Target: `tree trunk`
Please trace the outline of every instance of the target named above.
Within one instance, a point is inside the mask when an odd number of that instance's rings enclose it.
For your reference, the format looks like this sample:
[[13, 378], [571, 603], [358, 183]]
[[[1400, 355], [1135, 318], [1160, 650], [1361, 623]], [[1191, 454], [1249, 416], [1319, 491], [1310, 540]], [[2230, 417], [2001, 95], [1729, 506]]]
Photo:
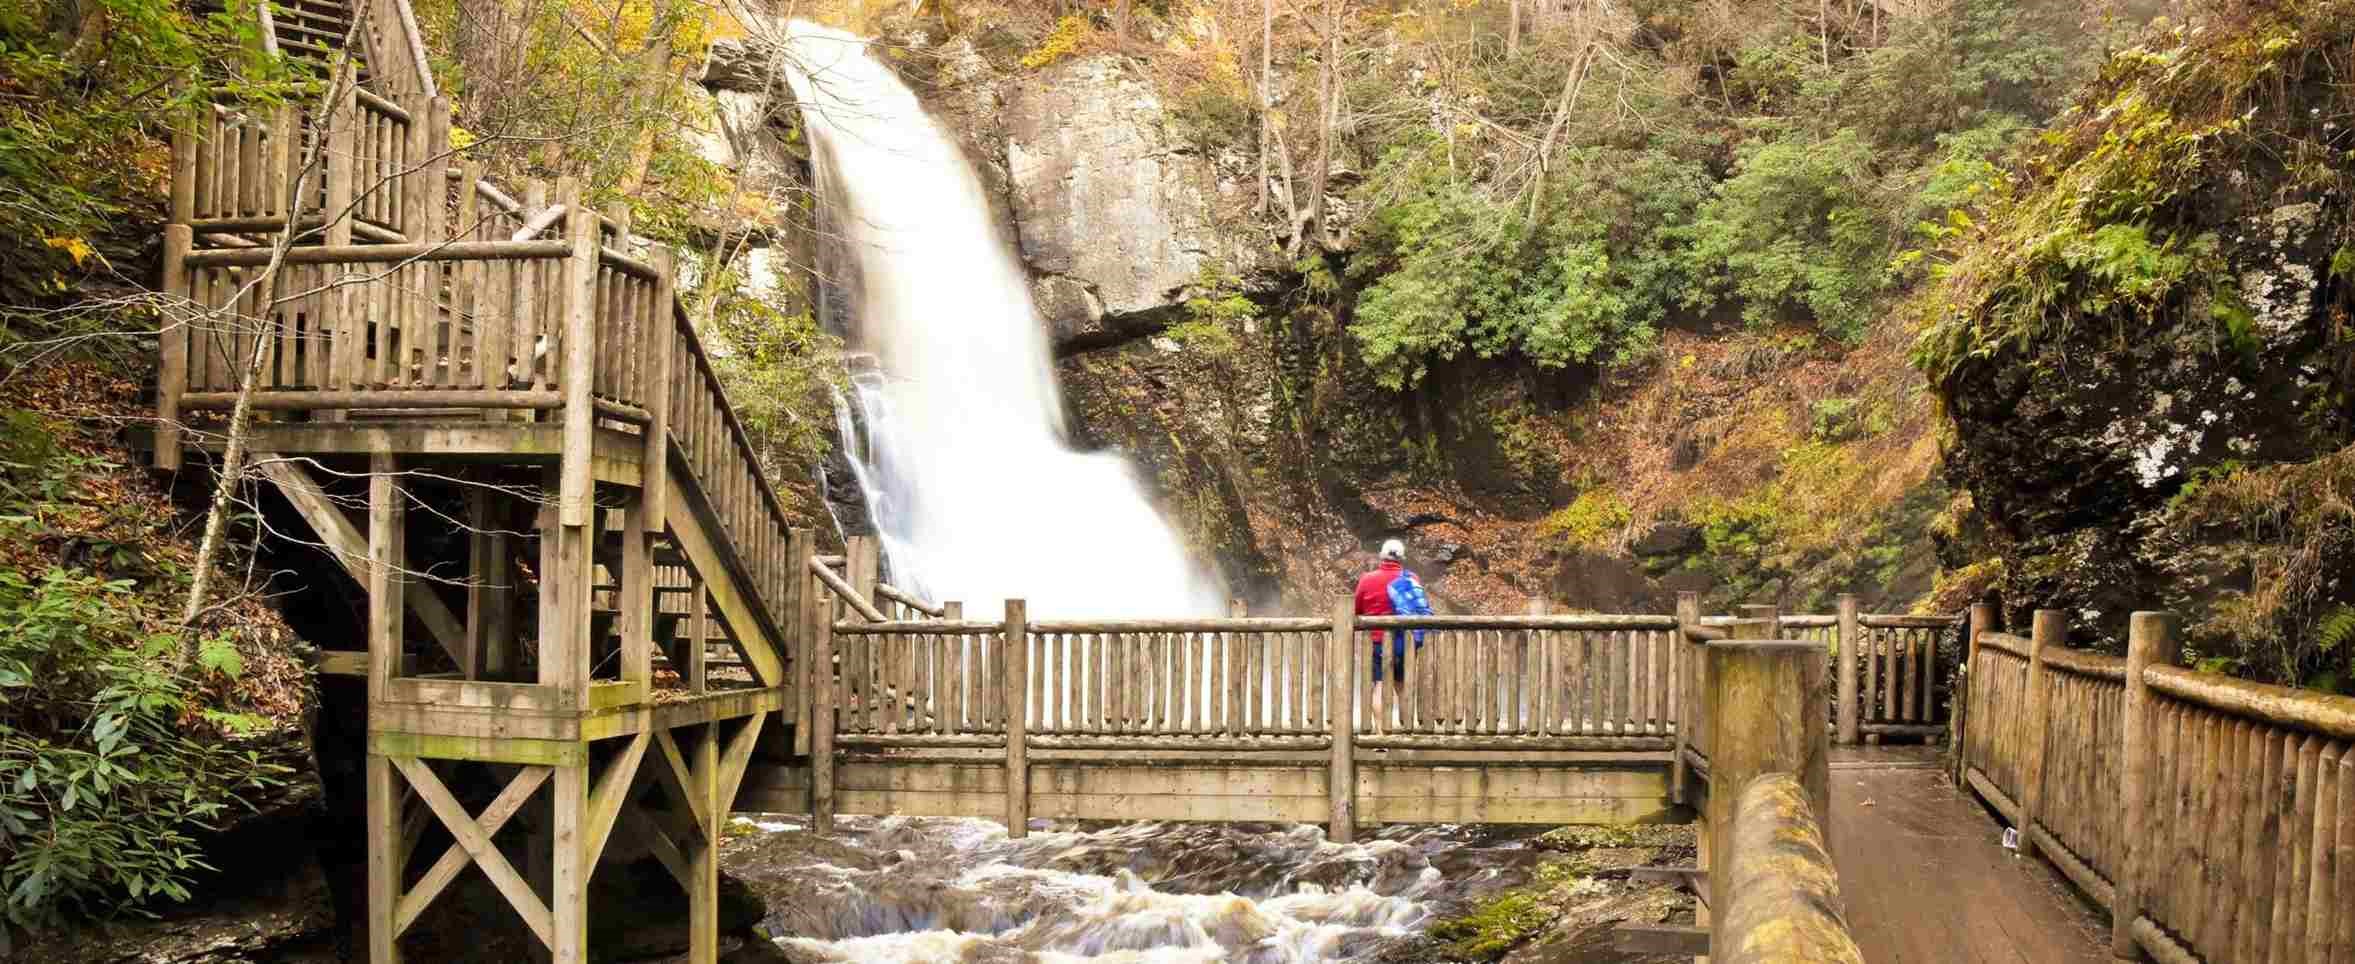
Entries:
[[1260, 48], [1259, 119], [1259, 148], [1257, 210], [1263, 215], [1269, 211], [1270, 142], [1272, 133], [1272, 8], [1274, 0], [1262, 0], [1262, 35]]
[[1510, 0], [1508, 7], [1508, 56], [1517, 56], [1520, 48], [1521, 34], [1521, 9], [1520, 0]]
[[1302, 234], [1322, 247], [1325, 243], [1326, 187], [1330, 172], [1332, 151], [1338, 116], [1337, 79], [1343, 0], [1326, 0], [1325, 55], [1320, 66], [1320, 86], [1321, 90], [1319, 139], [1308, 187], [1311, 193], [1306, 224]]
[[1124, 52], [1127, 44], [1131, 7], [1131, 0], [1116, 0], [1113, 16], [1114, 20], [1115, 50]]
[[454, 52], [466, 81], [459, 102], [460, 115], [466, 123], [479, 129], [500, 129], [508, 126], [498, 115], [501, 107], [514, 102], [513, 84], [519, 75], [528, 37], [529, 11], [514, 0], [459, 0], [453, 42]]
[[[239, 385], [226, 432], [225, 447], [183, 607], [178, 665], [183, 669], [193, 664], [200, 649], [195, 626], [205, 612], [211, 574], [225, 538], [225, 524], [244, 474], [252, 397], [261, 370], [270, 355], [271, 337], [255, 337], [253, 350], [243, 362]], [[293, 185], [283, 186], [283, 199], [309, 197], [310, 176], [321, 167], [328, 138], [324, 133], [339, 121], [338, 112], [356, 96], [356, 74], [350, 69], [352, 44], [356, 42], [369, 6], [367, 0], [359, 0], [353, 5], [351, 26], [330, 63], [331, 82], [314, 112], [321, 135], [310, 139]], [[296, 215], [302, 204], [285, 203], [286, 223], [273, 242], [269, 260], [246, 285], [270, 300], [261, 315], [265, 320], [278, 304], [270, 293], [287, 251], [298, 237]], [[331, 219], [350, 216], [349, 210], [323, 212]], [[228, 304], [239, 304], [243, 298], [232, 298]]]

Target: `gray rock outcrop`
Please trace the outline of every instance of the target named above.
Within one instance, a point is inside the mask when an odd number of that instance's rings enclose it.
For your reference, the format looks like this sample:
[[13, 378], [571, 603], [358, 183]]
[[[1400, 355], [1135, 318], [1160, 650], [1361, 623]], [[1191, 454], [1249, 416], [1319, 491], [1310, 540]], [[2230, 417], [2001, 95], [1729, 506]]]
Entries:
[[1034, 276], [1034, 295], [1061, 352], [1121, 341], [1160, 328], [1184, 302], [1187, 290], [1209, 270], [1239, 274], [1249, 248], [1238, 229], [1218, 223], [1222, 189], [1210, 160], [1190, 151], [1170, 130], [1165, 106], [1150, 85], [1126, 75], [1115, 57], [1088, 57], [1009, 81], [1002, 101], [1007, 183], [1019, 252]]

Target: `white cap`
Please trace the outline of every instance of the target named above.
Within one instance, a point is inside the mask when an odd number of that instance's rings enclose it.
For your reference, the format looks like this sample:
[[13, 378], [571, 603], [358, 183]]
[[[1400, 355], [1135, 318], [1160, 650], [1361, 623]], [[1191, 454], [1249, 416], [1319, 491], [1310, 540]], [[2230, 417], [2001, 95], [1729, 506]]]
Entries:
[[1384, 560], [1398, 560], [1403, 561], [1406, 549], [1402, 541], [1398, 539], [1389, 539], [1383, 543], [1379, 552], [1379, 557]]

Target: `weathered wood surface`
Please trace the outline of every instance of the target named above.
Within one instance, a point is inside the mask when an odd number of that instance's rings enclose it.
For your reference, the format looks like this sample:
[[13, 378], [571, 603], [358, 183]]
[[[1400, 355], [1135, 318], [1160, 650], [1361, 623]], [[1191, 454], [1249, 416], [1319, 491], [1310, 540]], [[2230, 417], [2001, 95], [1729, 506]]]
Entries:
[[1735, 964], [1782, 962], [1862, 962], [1864, 958], [1849, 931], [1840, 881], [1827, 850], [1816, 811], [1798, 774], [1775, 772], [1755, 777], [1741, 790], [1734, 810], [1733, 847], [1725, 856], [1729, 898], [1722, 908], [1710, 946], [1711, 958]]
[[[2086, 964], [2108, 960], [2106, 923], [2047, 865], [2021, 859], [2000, 846], [2001, 827], [1933, 766], [1876, 766], [1852, 749], [1833, 750], [1832, 819], [1838, 831], [1831, 847], [1852, 932], [1866, 960], [1882, 964]], [[1908, 748], [1924, 763], [1934, 761], [1935, 748]], [[1883, 758], [1906, 751], [1888, 748], [1869, 751]]]
[[2355, 786], [2354, 701], [2236, 680], [2168, 665], [2179, 653], [2170, 616], [2138, 612], [2131, 623], [2127, 660], [2059, 649], [2045, 618], [2023, 648], [2016, 637], [1984, 633], [1974, 661], [1962, 768], [1969, 784], [2022, 830], [2023, 850], [2042, 853], [2096, 903], [2113, 909], [2109, 943], [2120, 954], [2144, 952], [2164, 960], [2344, 961], [2355, 955]]

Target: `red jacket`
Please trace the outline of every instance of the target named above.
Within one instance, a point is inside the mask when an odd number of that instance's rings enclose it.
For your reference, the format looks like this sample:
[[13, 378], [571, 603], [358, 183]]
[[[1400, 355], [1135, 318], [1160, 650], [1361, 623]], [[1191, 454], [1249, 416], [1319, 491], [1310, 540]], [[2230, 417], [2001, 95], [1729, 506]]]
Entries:
[[[1395, 614], [1392, 592], [1395, 583], [1403, 578], [1412, 586], [1415, 582], [1413, 577], [1398, 560], [1382, 560], [1375, 570], [1362, 574], [1357, 582], [1354, 593], [1355, 613], [1360, 616], [1382, 616]], [[1379, 644], [1385, 640], [1385, 633], [1376, 629], [1372, 634], [1372, 642]], [[1422, 598], [1419, 586], [1412, 596], [1417, 599]], [[1426, 614], [1429, 608], [1426, 604], [1421, 607]]]

